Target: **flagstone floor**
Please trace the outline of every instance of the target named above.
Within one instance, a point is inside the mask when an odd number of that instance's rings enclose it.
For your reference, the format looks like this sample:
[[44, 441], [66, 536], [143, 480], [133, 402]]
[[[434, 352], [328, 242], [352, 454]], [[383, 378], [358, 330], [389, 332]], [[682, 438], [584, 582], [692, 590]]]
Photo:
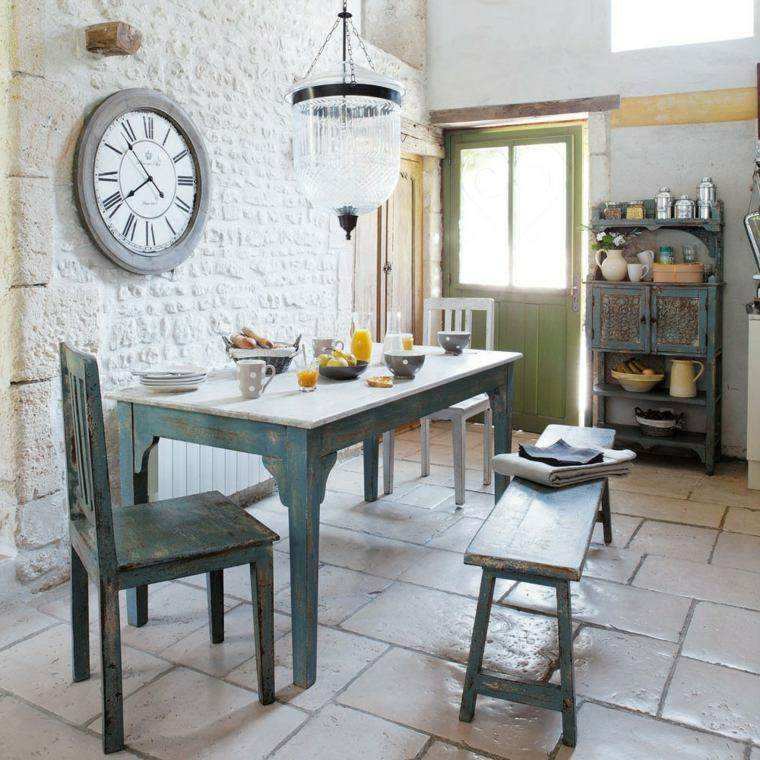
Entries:
[[[418, 431], [398, 436], [395, 492], [370, 505], [362, 501], [361, 458], [348, 460], [332, 472], [322, 513], [318, 681], [306, 691], [291, 686], [287, 517], [275, 494], [249, 509], [283, 536], [275, 552], [277, 703], [264, 708], [256, 701], [248, 572], [226, 572], [226, 641], [211, 647], [207, 634], [206, 599], [202, 577], [152, 588], [149, 625], [139, 630], [123, 626], [126, 757], [174, 759], [239, 757], [248, 760], [479, 760], [483, 758], [587, 760], [760, 760], [760, 495], [745, 488], [745, 465], [727, 462], [709, 479], [697, 464], [641, 459], [630, 477], [613, 482], [614, 545], [605, 547], [596, 533], [583, 580], [574, 590], [576, 678], [579, 705], [579, 743], [574, 752], [559, 745], [560, 715], [481, 697], [473, 724], [459, 723], [457, 716], [478, 584], [478, 570], [462, 565], [461, 554], [492, 506], [492, 488], [481, 485], [481, 431], [468, 430], [467, 504], [460, 510], [454, 504], [449, 430], [443, 425], [434, 427], [431, 476], [420, 480]], [[93, 676], [89, 682], [71, 684], [67, 589], [63, 587], [34, 597], [30, 604], [0, 610], [0, 757], [85, 760], [100, 757], [100, 684], [97, 676], [96, 597], [91, 601]], [[531, 678], [553, 679], [557, 653], [551, 601], [540, 587], [500, 583], [486, 651], [487, 667]]]

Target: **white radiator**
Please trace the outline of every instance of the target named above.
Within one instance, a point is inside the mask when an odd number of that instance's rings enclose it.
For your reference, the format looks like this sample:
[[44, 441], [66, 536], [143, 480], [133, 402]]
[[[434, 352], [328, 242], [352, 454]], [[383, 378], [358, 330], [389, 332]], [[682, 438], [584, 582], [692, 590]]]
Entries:
[[179, 497], [215, 489], [228, 495], [270, 479], [271, 475], [262, 464], [260, 456], [204, 446], [167, 439], [161, 439], [150, 460], [149, 473], [149, 499], [156, 500]]

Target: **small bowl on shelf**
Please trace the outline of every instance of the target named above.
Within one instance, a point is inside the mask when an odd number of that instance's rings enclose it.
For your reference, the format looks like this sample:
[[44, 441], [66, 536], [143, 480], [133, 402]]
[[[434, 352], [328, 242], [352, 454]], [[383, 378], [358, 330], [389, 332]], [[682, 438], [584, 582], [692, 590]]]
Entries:
[[406, 350], [388, 352], [384, 354], [384, 362], [391, 373], [398, 378], [413, 378], [424, 364], [425, 358], [425, 353], [417, 350]]
[[368, 362], [361, 361], [357, 361], [355, 366], [335, 366], [319, 365], [319, 372], [320, 376], [335, 380], [351, 380], [356, 379], [359, 375], [365, 371], [368, 366]]
[[636, 393], [645, 393], [650, 391], [659, 383], [664, 379], [664, 374], [653, 374], [647, 375], [643, 374], [625, 373], [613, 370], [611, 372], [612, 377], [620, 383], [624, 390]]
[[471, 338], [471, 333], [467, 331], [439, 331], [437, 334], [438, 343], [445, 352], [449, 354], [458, 355], [462, 353], [464, 349], [469, 346]]

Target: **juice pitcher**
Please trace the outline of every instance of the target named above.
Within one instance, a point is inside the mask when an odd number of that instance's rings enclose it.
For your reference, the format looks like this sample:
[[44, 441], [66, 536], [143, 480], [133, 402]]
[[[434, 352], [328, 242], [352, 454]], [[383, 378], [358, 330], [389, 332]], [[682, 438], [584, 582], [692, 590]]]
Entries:
[[352, 315], [352, 334], [350, 347], [352, 353], [358, 361], [370, 362], [372, 355], [371, 313], [355, 312]]

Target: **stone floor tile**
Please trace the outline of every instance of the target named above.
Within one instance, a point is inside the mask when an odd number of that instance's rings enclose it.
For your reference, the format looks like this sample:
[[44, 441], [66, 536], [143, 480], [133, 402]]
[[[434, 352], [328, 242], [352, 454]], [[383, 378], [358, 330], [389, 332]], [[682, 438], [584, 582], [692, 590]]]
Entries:
[[423, 654], [394, 649], [384, 655], [357, 679], [338, 698], [339, 702], [470, 748], [513, 760], [545, 759], [553, 749], [561, 733], [560, 713], [480, 696], [472, 723], [458, 721], [465, 667]]
[[[386, 497], [369, 504], [356, 496], [328, 492], [320, 511], [320, 523], [370, 533], [374, 535], [416, 543], [424, 544], [439, 532], [453, 523], [458, 517], [446, 513], [404, 504]], [[437, 486], [419, 486], [419, 488], [441, 488]]]
[[614, 500], [615, 492], [622, 491], [659, 496], [664, 496], [685, 499], [690, 496], [704, 475], [704, 470], [695, 465], [689, 468], [684, 463], [676, 467], [672, 466], [653, 465], [646, 462], [637, 461], [628, 476], [611, 478], [610, 484]]
[[[397, 583], [345, 622], [342, 627], [352, 631], [403, 646], [421, 650], [437, 656], [462, 662], [467, 662], [470, 645], [476, 605], [475, 600], [438, 591]], [[484, 660], [485, 666], [497, 672], [514, 674], [533, 679], [545, 677], [555, 662], [557, 649], [556, 621], [546, 616], [524, 613], [493, 605]]]
[[561, 746], [556, 760], [743, 760], [745, 747], [731, 740], [678, 726], [656, 719], [617, 709], [608, 708], [590, 703], [584, 703], [578, 712], [578, 745], [574, 748]]
[[383, 500], [396, 501], [400, 501], [407, 505], [429, 510], [433, 510], [452, 495], [452, 488], [435, 484], [422, 482], [418, 484], [413, 488], [405, 492], [399, 493], [394, 489], [394, 493], [388, 496]]
[[464, 553], [468, 547], [474, 536], [483, 524], [481, 520], [467, 517], [464, 517], [450, 527], [435, 536], [428, 542], [428, 546], [452, 551]]
[[333, 491], [348, 493], [362, 497], [364, 494], [364, 484], [363, 473], [360, 471], [357, 472], [344, 466], [334, 468], [328, 477], [327, 482], [327, 488]]
[[30, 635], [59, 622], [57, 618], [38, 610], [27, 604], [19, 604], [0, 606], [0, 649], [10, 645]]
[[[389, 580], [343, 568], [330, 565], [321, 565], [319, 572], [318, 622], [329, 625], [337, 625], [370, 601], [391, 583]], [[291, 609], [290, 587], [275, 595], [275, 608], [290, 615]]]
[[743, 609], [705, 602], [699, 602], [696, 607], [684, 643], [682, 653], [688, 657], [760, 674], [760, 613]]
[[[199, 670], [216, 677], [223, 677], [254, 655], [253, 608], [248, 604], [241, 604], [225, 614], [225, 640], [217, 645], [211, 643], [207, 626], [202, 627], [163, 650], [161, 656], [171, 661]], [[280, 638], [291, 630], [291, 618], [287, 615], [274, 613], [275, 637]]]
[[489, 516], [494, 507], [495, 502], [493, 493], [468, 490], [465, 493], [465, 503], [461, 505], [455, 504], [455, 494], [452, 492], [450, 496], [436, 507], [436, 511], [445, 511], [471, 518], [475, 518], [483, 520]]
[[[636, 633], [670, 641], [678, 641], [690, 604], [689, 599], [594, 579], [585, 579], [579, 584], [571, 584], [572, 612], [574, 619], [599, 625], [608, 628]], [[504, 598], [506, 603], [520, 608], [535, 609], [556, 615], [556, 596], [553, 589], [529, 584], [519, 584]]]
[[276, 493], [263, 500], [254, 503], [245, 509], [247, 512], [275, 532], [280, 536], [280, 543], [285, 542], [286, 544], [289, 536], [289, 520], [287, 508], [283, 506], [279, 499], [279, 494]]
[[[625, 515], [615, 514], [612, 519], [612, 527], [613, 539], [610, 546], [615, 546], [621, 548], [625, 548], [632, 536], [643, 521], [641, 518], [630, 517]], [[592, 537], [592, 542], [600, 544], [604, 544], [603, 526], [600, 522], [595, 525]]]
[[[205, 576], [195, 576], [202, 578], [203, 589], [181, 583], [171, 583], [154, 591], [152, 586], [149, 595], [149, 619], [146, 625], [138, 628], [127, 624], [126, 615], [122, 612], [122, 643], [153, 654], [159, 654], [164, 650], [189, 634], [208, 624], [208, 605], [205, 587]], [[225, 598], [225, 610], [237, 605], [236, 601]]]
[[[188, 760], [193, 757], [208, 760], [226, 760], [232, 757], [243, 757], [247, 760], [261, 760], [304, 722], [306, 714], [287, 705], [276, 703], [266, 706], [260, 704], [255, 693], [184, 668], [177, 668], [138, 692], [124, 702], [125, 740], [131, 748], [165, 760]], [[102, 724], [99, 718], [90, 727], [99, 733]]]
[[694, 501], [663, 496], [617, 491], [611, 499], [612, 512], [658, 520], [715, 528], [719, 526], [727, 508], [719, 503]]
[[423, 760], [488, 760], [482, 755], [473, 753], [468, 750], [438, 741], [435, 741], [423, 757]]
[[[660, 698], [677, 652], [676, 644], [646, 637], [586, 627], [581, 630], [574, 642], [575, 682], [576, 694], [646, 713], [656, 714]], [[559, 673], [555, 672], [552, 678], [553, 683], [559, 683]]]
[[[82, 724], [98, 715], [101, 709], [100, 649], [99, 638], [90, 635], [90, 654], [91, 678], [75, 684], [71, 679], [71, 633], [69, 625], [61, 624], [36, 635], [0, 652], [0, 669], [2, 688], [73, 723]], [[124, 645], [122, 639], [123, 694], [130, 694], [169, 668], [171, 663]]]
[[322, 526], [320, 533], [320, 557], [323, 562], [391, 579], [395, 579], [414, 563], [420, 561], [430, 550], [422, 546], [329, 526]]
[[734, 463], [726, 463], [717, 469], [716, 476], [704, 476], [697, 485], [691, 497], [724, 505], [758, 509], [760, 502], [760, 496], [757, 490], [747, 488], [747, 462], [736, 462]]
[[709, 601], [760, 610], [760, 580], [755, 573], [720, 566], [654, 556], [646, 558], [634, 581], [634, 586]]
[[[371, 640], [348, 632], [320, 626], [318, 630], [318, 671], [316, 683], [306, 690], [293, 685], [292, 660], [292, 636], [288, 635], [275, 643], [275, 681], [278, 699], [309, 711], [317, 710], [329, 701], [371, 662], [376, 659], [388, 648], [387, 644]], [[227, 680], [255, 691], [257, 680], [255, 659], [251, 659], [227, 675]]]
[[730, 507], [728, 511], [724, 525], [724, 530], [733, 532], [750, 534], [760, 536], [760, 506], [756, 509], [750, 509], [739, 507]]
[[678, 663], [663, 707], [663, 717], [722, 734], [735, 739], [760, 743], [760, 676], [687, 658], [681, 658]]
[[760, 536], [756, 536], [738, 533], [732, 533], [722, 532], [718, 538], [711, 564], [760, 573]]
[[[102, 757], [102, 743], [100, 739], [87, 732], [79, 730], [11, 697], [1, 697], [0, 702], [0, 723], [2, 734], [2, 760], [28, 760], [32, 757], [36, 760], [87, 760]], [[108, 756], [114, 758], [136, 758], [133, 754], [125, 751]]]
[[[464, 564], [463, 555], [448, 551], [431, 549], [429, 554], [413, 565], [404, 573], [400, 576], [401, 580], [444, 591], [477, 597], [479, 592], [482, 573], [482, 568]], [[515, 584], [511, 581], [496, 580], [495, 595], [497, 599], [504, 594]]]
[[712, 551], [718, 532], [713, 529], [646, 520], [629, 545], [630, 549], [642, 553], [687, 559], [698, 562], [707, 562]]
[[[237, 600], [251, 602], [252, 598], [250, 575], [250, 569], [248, 565], [243, 565], [229, 568], [224, 571], [224, 592], [227, 597], [233, 597]], [[274, 590], [275, 594], [288, 587], [290, 580], [290, 563], [289, 556], [281, 552], [273, 552], [273, 570]], [[182, 580], [182, 584], [188, 584], [200, 589], [205, 593], [207, 587], [205, 574], [200, 574]]]
[[592, 544], [587, 554], [584, 572], [584, 576], [626, 583], [631, 578], [641, 560], [641, 552], [618, 548], [612, 545]]
[[416, 757], [428, 740], [427, 735], [339, 705], [330, 705], [313, 717], [282, 747], [272, 756], [272, 760], [388, 760], [409, 760]]

